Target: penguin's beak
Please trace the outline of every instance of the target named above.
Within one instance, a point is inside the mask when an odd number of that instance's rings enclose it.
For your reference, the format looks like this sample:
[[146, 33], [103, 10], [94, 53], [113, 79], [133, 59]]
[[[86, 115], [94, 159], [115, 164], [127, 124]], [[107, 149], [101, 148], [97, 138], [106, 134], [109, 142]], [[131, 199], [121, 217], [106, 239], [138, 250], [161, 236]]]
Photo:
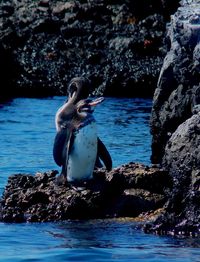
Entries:
[[89, 106], [95, 106], [103, 102], [104, 100], [104, 98], [102, 97], [98, 97], [100, 98], [95, 99], [88, 103]]
[[99, 98], [92, 100], [91, 99], [83, 100], [79, 101], [78, 106], [77, 104], [77, 109], [78, 113], [83, 115], [84, 117], [84, 115], [93, 113], [94, 109], [94, 107], [104, 101], [104, 98], [103, 97], [99, 97]]

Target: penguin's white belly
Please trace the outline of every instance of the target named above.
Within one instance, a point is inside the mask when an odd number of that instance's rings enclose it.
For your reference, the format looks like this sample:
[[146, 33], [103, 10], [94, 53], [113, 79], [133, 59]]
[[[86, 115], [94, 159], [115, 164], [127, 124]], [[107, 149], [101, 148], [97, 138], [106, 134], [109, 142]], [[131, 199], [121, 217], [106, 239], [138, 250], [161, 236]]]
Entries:
[[71, 149], [68, 157], [67, 170], [67, 179], [69, 182], [76, 181], [87, 180], [92, 178], [97, 154], [97, 135], [96, 124], [97, 123], [93, 122], [78, 130], [75, 136], [73, 145]]

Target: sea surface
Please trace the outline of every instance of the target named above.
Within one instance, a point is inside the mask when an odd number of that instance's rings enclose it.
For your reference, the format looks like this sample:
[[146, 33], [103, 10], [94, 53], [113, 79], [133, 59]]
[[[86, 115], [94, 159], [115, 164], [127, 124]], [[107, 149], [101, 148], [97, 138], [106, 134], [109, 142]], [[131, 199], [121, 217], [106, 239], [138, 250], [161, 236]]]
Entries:
[[[179, 262], [200, 261], [200, 239], [184, 238], [177, 238], [144, 234], [139, 228], [139, 224], [127, 219], [103, 220], [71, 221], [56, 223], [38, 223], [8, 224], [0, 223], [0, 261], [21, 261], [42, 261], [46, 262], [55, 261], [105, 261], [109, 262], [114, 261], [148, 261], [165, 262], [172, 261]], [[55, 169], [59, 170], [53, 160], [52, 149], [55, 132], [54, 116], [57, 110], [64, 102], [64, 96], [41, 99], [19, 98], [0, 106], [0, 195], [2, 193], [7, 181], [8, 176], [12, 174], [25, 173], [33, 174], [37, 172]], [[128, 162], [139, 162], [150, 165], [151, 143], [151, 138], [149, 130], [149, 120], [152, 101], [147, 99], [126, 99], [106, 98], [104, 102], [96, 107], [94, 114], [97, 122], [99, 136], [107, 147], [112, 156], [114, 168]]]

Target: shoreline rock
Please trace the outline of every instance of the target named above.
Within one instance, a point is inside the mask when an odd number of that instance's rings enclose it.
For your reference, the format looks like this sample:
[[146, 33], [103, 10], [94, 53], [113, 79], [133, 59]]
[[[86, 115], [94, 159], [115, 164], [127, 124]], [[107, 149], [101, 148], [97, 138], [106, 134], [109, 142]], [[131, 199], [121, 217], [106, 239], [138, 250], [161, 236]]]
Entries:
[[173, 181], [173, 185], [170, 192], [166, 192], [167, 199], [163, 214], [156, 219], [153, 224], [147, 226], [145, 231], [152, 232], [158, 232], [164, 234], [181, 234], [189, 236], [195, 236], [200, 234], [200, 181], [200, 112], [198, 112], [179, 126], [167, 143], [162, 163], [164, 169], [169, 171], [169, 175]]
[[151, 129], [153, 137], [152, 146], [152, 161], [160, 164], [166, 170], [173, 181], [173, 185], [171, 191], [166, 194], [168, 199], [162, 215], [157, 218], [155, 222], [146, 226], [146, 232], [165, 234], [184, 234], [187, 236], [199, 236], [200, 230], [200, 196], [199, 192], [200, 178], [200, 113], [200, 86], [199, 82], [200, 76], [200, 58], [199, 53], [200, 47], [199, 43], [200, 27], [200, 0], [189, 1], [183, 0], [181, 6], [172, 18], [168, 32], [171, 43], [171, 47], [165, 59], [160, 75], [157, 88], [155, 92], [151, 120]]
[[1, 201], [0, 216], [0, 220], [6, 222], [33, 222], [60, 221], [70, 219], [85, 219], [104, 218], [127, 217], [137, 217], [142, 214], [152, 212], [162, 207], [165, 202], [164, 188], [170, 187], [169, 178], [164, 171], [157, 168], [145, 166], [141, 164], [130, 163], [116, 168], [109, 172], [105, 172], [105, 170], [99, 170], [94, 172], [94, 179], [82, 188], [76, 188], [70, 185], [57, 186], [55, 182], [57, 171], [52, 171], [44, 173], [38, 173], [34, 176], [23, 174], [14, 175], [9, 177], [7, 185], [5, 188]]
[[20, 1], [5, 0], [0, 2], [0, 22], [1, 26], [0, 43], [0, 57], [4, 57], [0, 62], [2, 70], [3, 85], [0, 95], [4, 95], [9, 85], [10, 89], [6, 95], [17, 96], [32, 96], [37, 97], [59, 95], [66, 95], [66, 86], [73, 77], [84, 75], [90, 79], [96, 95], [113, 96], [131, 96], [152, 97], [163, 60], [166, 53], [165, 34], [166, 23], [169, 19], [169, 15], [175, 11], [178, 5], [178, 0], [172, 2], [151, 0], [147, 2], [143, 0], [121, 2], [120, 0], [116, 1], [70, 1], [43, 0], [37, 1], [26, 0]]
[[200, 46], [199, 42], [200, 26], [200, 1], [188, 1], [182, 1], [182, 5], [172, 17], [167, 33], [170, 44], [170, 48], [165, 58], [160, 74], [157, 87], [154, 94], [151, 118], [151, 131], [153, 139], [152, 142], [152, 156], [151, 158], [153, 163], [161, 163], [164, 153], [166, 144], [179, 125], [192, 116], [194, 108], [200, 104], [200, 88], [199, 81], [200, 77], [199, 62], [200, 57], [199, 54]]

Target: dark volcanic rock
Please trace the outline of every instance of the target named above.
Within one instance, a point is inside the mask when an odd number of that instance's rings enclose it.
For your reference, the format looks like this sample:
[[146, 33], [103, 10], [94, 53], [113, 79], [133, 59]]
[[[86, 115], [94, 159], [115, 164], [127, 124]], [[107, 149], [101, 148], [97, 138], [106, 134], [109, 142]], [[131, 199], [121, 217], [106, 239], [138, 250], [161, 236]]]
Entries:
[[[4, 78], [5, 91], [8, 85], [11, 86], [10, 96], [42, 96], [60, 94], [66, 94], [66, 83], [75, 76], [85, 75], [91, 80], [96, 94], [123, 96], [148, 96], [153, 94], [166, 48], [164, 43], [165, 33], [165, 24], [171, 13], [175, 11], [179, 1], [168, 1], [152, 0], [146, 1], [142, 0], [130, 1], [87, 1], [65, 1], [47, 0], [35, 1], [27, 0], [19, 1], [8, 0], [0, 2], [0, 23], [1, 27], [0, 38], [0, 55], [2, 68], [1, 73]], [[14, 87], [10, 84], [14, 83]]]
[[151, 122], [153, 138], [152, 153], [152, 161], [161, 163], [162, 167], [168, 172], [173, 181], [172, 190], [167, 193], [168, 200], [163, 212], [153, 224], [149, 225], [145, 228], [147, 232], [153, 232], [175, 234], [199, 235], [200, 229], [200, 196], [199, 192], [200, 178], [200, 102], [200, 67], [199, 45], [200, 25], [200, 0], [194, 1], [182, 1], [182, 6], [172, 18], [168, 33], [171, 41], [171, 47], [164, 61], [159, 80], [158, 87], [155, 91]]
[[199, 234], [200, 226], [200, 112], [195, 114], [178, 127], [167, 143], [163, 160], [163, 168], [168, 169], [170, 175], [173, 179], [173, 189], [168, 195], [169, 199], [165, 209], [165, 213], [157, 220], [151, 229], [151, 231], [155, 231], [160, 232], [165, 231], [177, 233], [182, 232], [187, 235], [196, 233]]
[[[190, 118], [180, 125], [170, 138], [167, 144], [165, 149], [165, 153], [163, 158], [162, 165], [164, 168], [169, 170], [175, 176], [179, 176], [179, 174], [183, 172], [186, 174], [192, 170], [200, 168], [200, 109], [199, 113], [195, 114]], [[178, 178], [179, 181], [183, 179]]]
[[170, 48], [165, 58], [163, 66], [161, 70], [157, 88], [154, 95], [154, 99], [151, 120], [151, 131], [153, 136], [152, 147], [152, 163], [161, 163], [164, 152], [165, 146], [170, 137], [180, 124], [192, 116], [193, 108], [200, 103], [200, 86], [199, 82], [200, 76], [200, 46], [199, 42], [200, 28], [200, 0], [194, 0], [187, 4], [187, 1], [182, 1], [183, 5], [172, 17], [168, 32], [168, 36], [170, 44]]
[[[137, 164], [131, 163], [115, 169], [108, 173], [103, 170], [95, 171], [93, 180], [85, 185], [81, 188], [76, 188], [68, 184], [60, 186], [56, 185], [55, 180], [57, 172], [53, 171], [45, 173], [39, 173], [34, 176], [22, 174], [16, 175], [9, 177], [7, 185], [2, 196], [0, 212], [1, 221], [8, 222], [23, 222], [28, 221], [32, 222], [41, 221], [56, 221], [70, 219], [103, 218], [108, 217], [119, 217], [124, 216], [135, 217], [144, 212], [151, 212], [163, 206], [165, 202], [165, 196], [163, 192], [164, 188], [168, 187], [165, 181], [170, 180], [167, 174], [157, 168], [152, 168]], [[150, 186], [150, 182], [155, 180], [162, 181], [158, 189], [158, 185], [153, 183]]]

